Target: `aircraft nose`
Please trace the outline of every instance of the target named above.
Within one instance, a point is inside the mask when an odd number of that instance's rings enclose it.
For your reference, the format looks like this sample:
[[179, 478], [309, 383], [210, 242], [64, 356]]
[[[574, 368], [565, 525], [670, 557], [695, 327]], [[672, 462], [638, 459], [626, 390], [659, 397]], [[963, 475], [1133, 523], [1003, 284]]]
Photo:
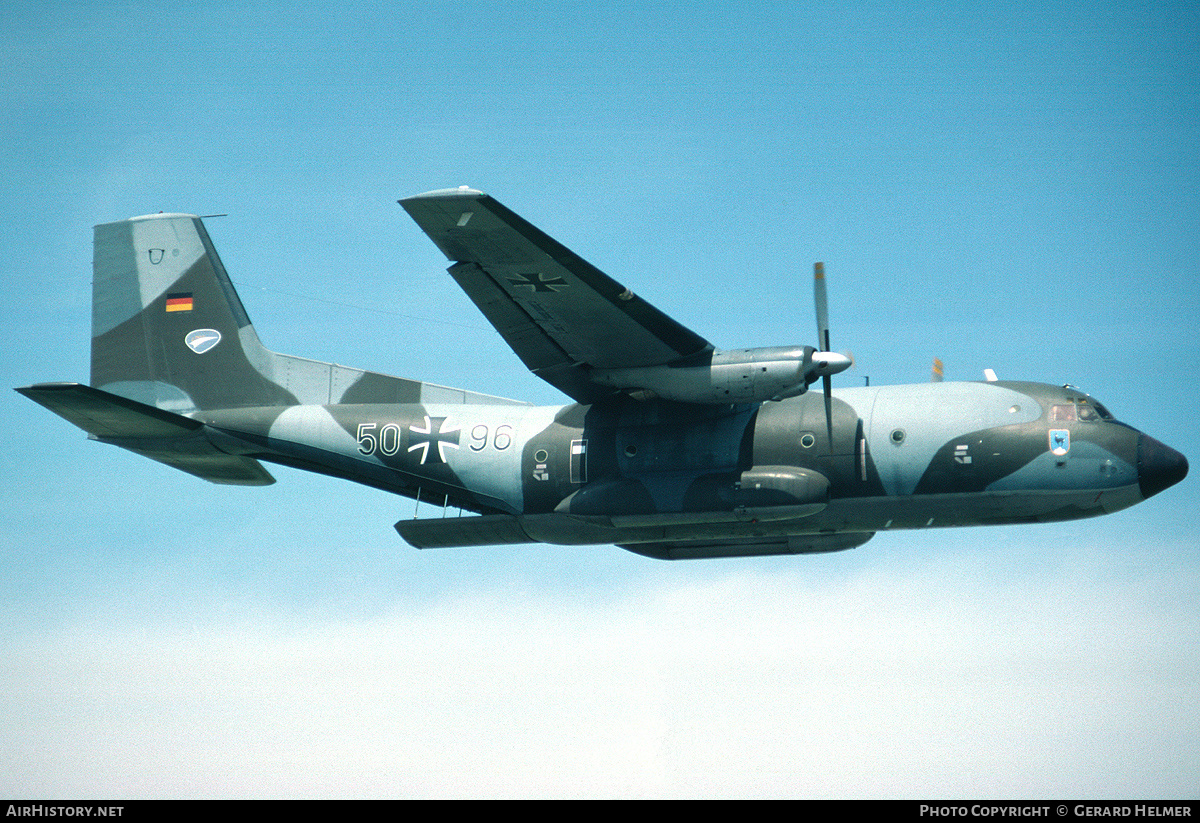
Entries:
[[1188, 462], [1182, 454], [1149, 436], [1141, 433], [1138, 443], [1138, 468], [1139, 484], [1143, 500], [1181, 481], [1188, 473]]

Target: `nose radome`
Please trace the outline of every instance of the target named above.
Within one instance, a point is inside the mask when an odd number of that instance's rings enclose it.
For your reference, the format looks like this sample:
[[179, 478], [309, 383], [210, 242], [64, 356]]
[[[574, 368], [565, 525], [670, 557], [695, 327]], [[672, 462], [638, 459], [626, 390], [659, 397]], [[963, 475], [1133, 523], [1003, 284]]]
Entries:
[[1139, 484], [1143, 500], [1181, 481], [1188, 473], [1188, 462], [1182, 454], [1149, 436], [1142, 433], [1139, 438], [1138, 449], [1138, 468]]

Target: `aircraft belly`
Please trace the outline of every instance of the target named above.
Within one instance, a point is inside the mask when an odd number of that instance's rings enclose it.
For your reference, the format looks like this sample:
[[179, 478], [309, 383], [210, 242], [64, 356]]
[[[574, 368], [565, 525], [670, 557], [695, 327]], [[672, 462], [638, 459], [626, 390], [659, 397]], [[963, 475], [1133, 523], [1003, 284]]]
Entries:
[[1142, 499], [1135, 484], [1122, 487], [1055, 490], [994, 491], [974, 493], [929, 494], [906, 497], [882, 497], [833, 500], [822, 513], [813, 517], [809, 525], [819, 530], [846, 531], [878, 531], [1062, 521], [1096, 516], [1128, 507]]
[[649, 516], [640, 523], [634, 518], [598, 516], [536, 515], [521, 517], [522, 525], [531, 538], [544, 542], [568, 544], [651, 542], [661, 540], [747, 539], [805, 535], [857, 533], [949, 527], [1051, 522], [1092, 517], [1122, 509], [1142, 500], [1136, 485], [1109, 489], [928, 495], [904, 498], [884, 497], [834, 499], [815, 513], [794, 512], [771, 520], [714, 520], [698, 515], [688, 522], [683, 517], [665, 518], [656, 523]]

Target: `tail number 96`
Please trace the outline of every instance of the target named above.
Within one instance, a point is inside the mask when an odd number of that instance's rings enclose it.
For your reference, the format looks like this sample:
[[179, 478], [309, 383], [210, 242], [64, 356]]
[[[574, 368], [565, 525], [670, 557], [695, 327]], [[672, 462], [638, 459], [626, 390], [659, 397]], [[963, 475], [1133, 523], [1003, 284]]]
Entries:
[[[508, 449], [513, 443], [513, 430], [511, 425], [503, 424], [496, 427], [491, 434], [491, 444], [494, 449], [501, 451]], [[489, 439], [489, 427], [484, 424], [478, 424], [471, 429], [469, 447], [472, 451], [479, 452], [487, 447]]]

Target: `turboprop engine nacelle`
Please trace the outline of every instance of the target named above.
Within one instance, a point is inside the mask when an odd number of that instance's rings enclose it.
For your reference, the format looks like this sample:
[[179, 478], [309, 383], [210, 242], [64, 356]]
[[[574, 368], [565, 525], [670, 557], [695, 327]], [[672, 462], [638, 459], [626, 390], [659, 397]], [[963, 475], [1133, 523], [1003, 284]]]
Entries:
[[849, 357], [838, 353], [817, 351], [811, 346], [797, 347], [769, 347], [712, 352], [710, 361], [694, 365], [664, 365], [648, 367], [612, 369], [595, 369], [589, 374], [593, 380], [629, 392], [636, 397], [654, 397], [688, 403], [727, 403], [778, 400], [803, 394], [811, 383], [822, 377], [843, 371], [853, 363]]

